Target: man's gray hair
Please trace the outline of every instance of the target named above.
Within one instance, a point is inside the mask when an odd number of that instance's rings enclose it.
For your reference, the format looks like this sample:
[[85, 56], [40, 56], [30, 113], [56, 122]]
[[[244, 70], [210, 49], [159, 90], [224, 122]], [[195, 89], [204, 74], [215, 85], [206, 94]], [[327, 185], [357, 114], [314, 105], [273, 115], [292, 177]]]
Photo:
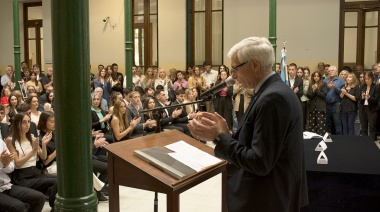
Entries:
[[328, 68], [331, 69], [332, 69], [336, 71], [338, 70], [337, 67], [338, 66], [332, 65]]
[[240, 62], [250, 61], [251, 59], [255, 59], [259, 61], [261, 65], [261, 70], [271, 70], [272, 67], [275, 61], [275, 57], [273, 47], [267, 38], [263, 37], [251, 37], [244, 39], [238, 43], [233, 46], [229, 51], [227, 55], [230, 59], [235, 53]]

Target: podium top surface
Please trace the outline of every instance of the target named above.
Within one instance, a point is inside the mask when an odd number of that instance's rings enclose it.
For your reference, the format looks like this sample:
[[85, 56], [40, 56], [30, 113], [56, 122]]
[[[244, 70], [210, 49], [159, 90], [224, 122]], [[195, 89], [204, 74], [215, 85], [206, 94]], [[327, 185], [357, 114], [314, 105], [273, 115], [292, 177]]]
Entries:
[[[195, 147], [214, 156], [214, 149], [176, 130], [170, 130], [163, 132], [140, 137], [115, 143], [108, 145], [104, 147], [108, 152], [108, 153], [121, 159], [132, 166], [137, 168], [149, 175], [155, 178], [168, 186], [172, 187], [179, 186], [186, 183], [191, 177], [179, 180], [167, 174], [135, 156], [133, 152], [135, 150], [145, 149], [150, 147], [159, 146], [163, 147], [169, 144], [182, 140]], [[197, 177], [209, 174], [207, 173], [218, 171], [219, 173], [224, 170], [227, 163], [226, 161], [222, 160], [222, 162], [216, 165], [201, 171], [197, 173]]]

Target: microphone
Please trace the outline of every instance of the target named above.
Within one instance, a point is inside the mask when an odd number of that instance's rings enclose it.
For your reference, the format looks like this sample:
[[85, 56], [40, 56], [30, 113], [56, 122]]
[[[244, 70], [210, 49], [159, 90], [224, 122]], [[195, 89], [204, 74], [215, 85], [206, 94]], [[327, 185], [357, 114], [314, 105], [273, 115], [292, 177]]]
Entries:
[[235, 83], [235, 81], [230, 75], [225, 81], [219, 84], [218, 84], [210, 89], [204, 92], [200, 95], [200, 99], [202, 99], [211, 97], [220, 91], [224, 88], [228, 86], [233, 86]]

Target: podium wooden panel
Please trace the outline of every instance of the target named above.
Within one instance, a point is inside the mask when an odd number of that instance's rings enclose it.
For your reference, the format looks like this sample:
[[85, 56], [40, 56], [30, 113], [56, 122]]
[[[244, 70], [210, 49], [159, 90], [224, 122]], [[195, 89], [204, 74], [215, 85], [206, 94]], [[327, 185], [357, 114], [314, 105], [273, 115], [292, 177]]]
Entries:
[[182, 140], [214, 156], [212, 148], [176, 130], [172, 130], [163, 132], [111, 144], [104, 147], [108, 152], [108, 168], [109, 190], [109, 211], [120, 211], [119, 196], [119, 185], [163, 193], [167, 194], [167, 212], [174, 212], [179, 211], [179, 194], [222, 172], [222, 211], [227, 211], [226, 198], [226, 182], [227, 178], [226, 171], [226, 161], [206, 169], [188, 178], [182, 180], [178, 180], [133, 155], [133, 150], [143, 149], [155, 146], [164, 146]]

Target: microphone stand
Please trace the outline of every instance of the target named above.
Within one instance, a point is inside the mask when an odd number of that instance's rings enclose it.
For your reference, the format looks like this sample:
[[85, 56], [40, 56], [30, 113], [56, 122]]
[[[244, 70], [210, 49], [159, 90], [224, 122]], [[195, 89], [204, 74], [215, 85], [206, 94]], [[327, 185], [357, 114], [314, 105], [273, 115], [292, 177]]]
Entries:
[[[194, 104], [201, 103], [209, 99], [206, 98], [199, 100], [193, 102], [177, 104], [175, 105], [171, 105], [163, 107], [159, 107], [151, 109], [145, 110], [140, 111], [140, 113], [146, 113], [151, 112], [158, 115], [154, 116], [153, 114], [153, 117], [156, 121], [157, 125], [156, 126], [156, 133], [162, 132], [161, 131], [161, 119], [162, 110], [168, 109], [177, 108], [181, 107], [182, 110], [182, 106]], [[155, 192], [154, 203], [154, 212], [158, 212], [158, 192]], [[210, 98], [209, 97], [211, 96], [212, 99], [212, 95], [211, 95], [206, 97]]]

